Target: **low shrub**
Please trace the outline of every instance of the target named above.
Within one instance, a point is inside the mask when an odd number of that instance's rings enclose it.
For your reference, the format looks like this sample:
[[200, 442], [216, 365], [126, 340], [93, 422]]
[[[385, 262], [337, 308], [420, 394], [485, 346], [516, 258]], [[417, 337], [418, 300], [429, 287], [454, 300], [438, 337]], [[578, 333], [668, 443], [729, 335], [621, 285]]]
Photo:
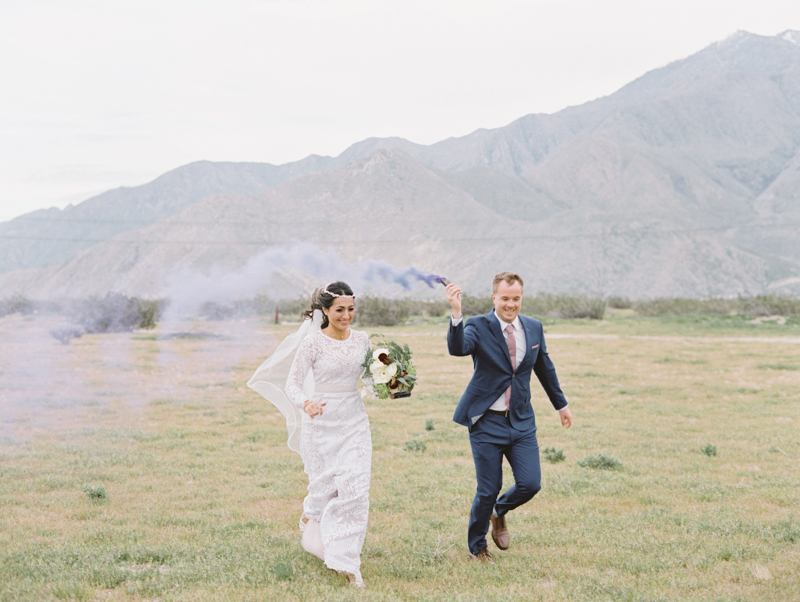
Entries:
[[406, 301], [409, 311], [409, 315], [418, 316], [439, 317], [444, 315], [450, 313], [451, 309], [450, 304], [445, 300], [420, 300], [410, 299]]
[[98, 502], [108, 500], [108, 495], [103, 485], [96, 485], [88, 484], [83, 486], [83, 492], [90, 500]]
[[138, 313], [140, 318], [138, 328], [145, 329], [150, 329], [155, 328], [157, 322], [167, 304], [162, 300], [154, 300], [140, 299], [139, 302]]
[[587, 468], [603, 470], [615, 470], [621, 467], [621, 462], [614, 458], [601, 453], [593, 456], [590, 456], [578, 462], [579, 466]]
[[706, 444], [708, 445], [703, 446], [700, 450], [703, 454], [709, 457], [713, 457], [717, 455], [717, 450], [716, 446], [711, 444]]
[[[606, 307], [606, 300], [599, 296], [540, 293], [533, 297], [522, 297], [521, 310], [522, 315], [541, 316], [568, 319], [603, 319]], [[472, 297], [468, 295], [462, 295], [462, 314], [467, 317], [489, 313], [494, 308], [494, 303], [491, 297]]]
[[657, 316], [699, 314], [730, 314], [731, 308], [729, 301], [718, 299], [701, 300], [695, 299], [671, 298], [658, 298], [656, 299], [633, 302], [633, 308], [636, 313], [642, 316]]
[[800, 298], [784, 295], [770, 294], [754, 296], [740, 296], [736, 298], [726, 299], [717, 298], [703, 299], [659, 298], [634, 302], [633, 307], [637, 314], [644, 316], [656, 316], [698, 314], [715, 314], [720, 315], [735, 314], [753, 317], [758, 317], [776, 315], [795, 315], [800, 314]]
[[393, 326], [403, 322], [409, 317], [409, 305], [406, 300], [398, 299], [385, 299], [376, 297], [366, 296], [358, 299], [357, 311], [355, 316], [356, 322], [360, 325], [373, 326]]
[[740, 297], [736, 299], [737, 313], [744, 315], [755, 317], [778, 315], [786, 316], [800, 314], [800, 298], [783, 295], [771, 294], [751, 297]]
[[526, 315], [533, 315], [569, 319], [603, 319], [606, 307], [606, 300], [599, 296], [540, 293], [534, 297], [523, 297], [521, 312]]
[[461, 299], [462, 313], [465, 317], [487, 314], [495, 306], [491, 297], [474, 297], [464, 294], [463, 294]]
[[[358, 296], [356, 302], [356, 323], [363, 325], [388, 326], [400, 323], [412, 315], [418, 316], [438, 317], [450, 312], [450, 304], [445, 300], [390, 299], [368, 296]], [[232, 308], [227, 310], [230, 315], [245, 313], [252, 315], [274, 316], [277, 310], [279, 320], [301, 320], [304, 312], [310, 308], [310, 299], [308, 295], [290, 299], [275, 300], [262, 295], [241, 303], [241, 308], [237, 311]]]
[[272, 566], [272, 572], [277, 581], [288, 581], [293, 579], [294, 575], [294, 570], [291, 562], [284, 560], [279, 560]]
[[0, 317], [16, 313], [27, 314], [33, 313], [37, 308], [34, 302], [21, 295], [14, 295], [9, 298], [0, 300]]
[[89, 333], [121, 332], [136, 329], [149, 329], [155, 326], [165, 306], [165, 302], [161, 300], [146, 300], [115, 293], [109, 293], [104, 298], [92, 297], [82, 300], [68, 302], [64, 312]]
[[606, 300], [599, 296], [578, 296], [556, 295], [556, 301], [559, 317], [573, 319], [589, 319], [602, 320], [604, 316], [606, 307]]
[[607, 306], [616, 309], [631, 309], [633, 306], [633, 302], [626, 297], [616, 296], [611, 296], [607, 298]]
[[563, 449], [557, 449], [552, 447], [548, 447], [543, 450], [544, 457], [547, 461], [551, 463], [557, 463], [565, 460], [566, 456], [564, 453]]
[[427, 446], [424, 441], [420, 441], [415, 439], [416, 440], [410, 440], [405, 442], [404, 447], [405, 451], [419, 452], [423, 452], [427, 450]]
[[63, 344], [67, 344], [74, 338], [78, 338], [84, 335], [85, 331], [82, 327], [67, 326], [62, 327], [50, 330], [49, 334], [58, 340]]
[[289, 320], [301, 319], [303, 313], [310, 308], [310, 296], [308, 295], [303, 296], [291, 299], [286, 299], [279, 301], [272, 306], [271, 312], [274, 313], [275, 309], [275, 305], [277, 305], [280, 315], [284, 316]]

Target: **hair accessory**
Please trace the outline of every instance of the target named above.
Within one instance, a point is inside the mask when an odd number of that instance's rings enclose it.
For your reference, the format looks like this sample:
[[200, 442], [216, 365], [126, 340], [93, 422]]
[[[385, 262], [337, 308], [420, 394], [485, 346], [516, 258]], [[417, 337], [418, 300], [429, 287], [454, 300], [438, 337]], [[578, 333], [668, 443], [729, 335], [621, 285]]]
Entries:
[[343, 295], [331, 292], [326, 287], [321, 291], [324, 293], [332, 297], [339, 298], [351, 298], [355, 299], [355, 295]]

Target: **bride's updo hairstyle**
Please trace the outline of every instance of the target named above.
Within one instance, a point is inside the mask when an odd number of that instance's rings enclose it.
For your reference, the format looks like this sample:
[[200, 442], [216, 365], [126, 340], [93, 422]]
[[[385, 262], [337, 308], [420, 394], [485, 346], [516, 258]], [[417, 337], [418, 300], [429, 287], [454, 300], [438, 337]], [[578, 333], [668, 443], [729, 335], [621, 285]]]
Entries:
[[[336, 281], [315, 290], [311, 298], [311, 308], [303, 314], [304, 317], [311, 318], [314, 310], [330, 309], [336, 298], [343, 297], [349, 297], [355, 300], [355, 296], [351, 288], [344, 282], [340, 281]], [[327, 316], [323, 310], [323, 315], [321, 328], [326, 328], [329, 323]]]

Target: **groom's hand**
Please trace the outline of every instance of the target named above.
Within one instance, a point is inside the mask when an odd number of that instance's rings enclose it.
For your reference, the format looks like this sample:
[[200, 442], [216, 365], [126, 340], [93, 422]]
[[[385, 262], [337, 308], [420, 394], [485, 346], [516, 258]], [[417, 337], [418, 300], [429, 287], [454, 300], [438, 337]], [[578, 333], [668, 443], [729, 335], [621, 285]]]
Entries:
[[457, 320], [461, 318], [461, 296], [462, 292], [459, 286], [451, 283], [446, 288], [446, 297], [451, 306], [453, 319]]
[[571, 412], [568, 407], [558, 411], [562, 425], [566, 428], [570, 428], [572, 424], [572, 416]]

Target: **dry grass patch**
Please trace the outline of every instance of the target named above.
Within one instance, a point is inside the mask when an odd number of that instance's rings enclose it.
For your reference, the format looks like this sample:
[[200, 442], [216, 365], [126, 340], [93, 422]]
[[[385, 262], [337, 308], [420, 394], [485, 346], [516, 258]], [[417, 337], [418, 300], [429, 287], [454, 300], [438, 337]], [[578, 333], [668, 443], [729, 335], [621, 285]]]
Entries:
[[[4, 317], [0, 327], [0, 600], [400, 600], [465, 602], [491, 600], [788, 600], [800, 589], [800, 435], [800, 371], [784, 367], [800, 365], [800, 351], [793, 323], [738, 324], [715, 316], [681, 322], [676, 318], [643, 319], [610, 312], [607, 321], [548, 321], [548, 345], [577, 422], [565, 432], [542, 392], [535, 394], [540, 447], [563, 451], [566, 461], [543, 463], [543, 490], [535, 500], [509, 516], [512, 548], [495, 554], [495, 567], [475, 566], [466, 557], [466, 524], [476, 483], [466, 430], [450, 421], [455, 404], [472, 372], [471, 360], [447, 356], [444, 319], [374, 330], [412, 346], [421, 382], [408, 401], [368, 401], [374, 445], [370, 524], [362, 560], [368, 591], [355, 593], [300, 548], [297, 524], [307, 483], [298, 457], [286, 448], [281, 415], [244, 384], [257, 366], [295, 325], [274, 326], [260, 320], [181, 324], [182, 336], [160, 331], [83, 336], [65, 346], [48, 335], [48, 318]], [[602, 455], [621, 462], [615, 470], [592, 470], [577, 462]], [[95, 500], [82, 489], [101, 486], [107, 497]], [[715, 446], [717, 455], [702, 453], [707, 445]], [[425, 443], [409, 450], [406, 441]]]

